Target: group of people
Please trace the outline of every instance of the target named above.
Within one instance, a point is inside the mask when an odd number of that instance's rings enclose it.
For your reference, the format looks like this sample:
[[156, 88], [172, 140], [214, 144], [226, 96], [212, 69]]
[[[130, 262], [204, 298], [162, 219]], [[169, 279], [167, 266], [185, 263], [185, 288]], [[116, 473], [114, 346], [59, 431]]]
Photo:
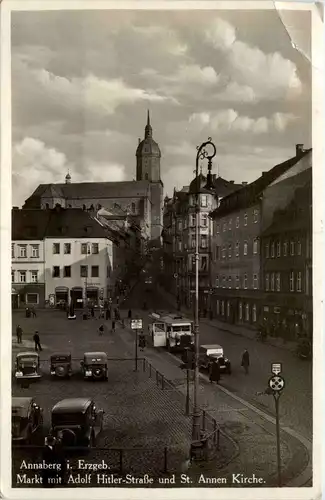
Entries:
[[[218, 385], [221, 377], [221, 373], [220, 366], [218, 359], [214, 359], [216, 360], [211, 360], [209, 364], [209, 379], [211, 383], [215, 381]], [[243, 368], [246, 375], [248, 375], [249, 371], [250, 361], [249, 353], [247, 349], [245, 349], [242, 355], [241, 364]]]
[[[125, 328], [125, 322], [123, 318], [121, 320], [120, 312], [117, 307], [114, 311], [115, 319], [112, 319], [111, 328], [111, 332], [115, 334], [116, 328], [116, 321], [121, 321], [122, 328]], [[138, 336], [139, 347], [142, 352], [146, 346], [146, 339], [144, 334], [142, 330], [141, 330]], [[106, 330], [106, 326], [105, 324], [101, 324], [98, 329], [98, 332], [99, 336], [103, 336]], [[131, 309], [129, 309], [128, 314], [128, 318], [129, 326], [131, 326], [132, 317], [132, 313]]]
[[26, 307], [25, 313], [26, 317], [26, 318], [30, 318], [31, 317], [36, 318], [37, 314], [36, 316], [36, 311], [34, 307]]
[[[34, 346], [36, 352], [38, 351], [42, 351], [42, 345], [41, 347], [39, 332], [37, 331], [36, 330], [33, 336]], [[22, 343], [23, 331], [22, 327], [19, 325], [17, 325], [16, 329], [17, 343], [20, 344]]]

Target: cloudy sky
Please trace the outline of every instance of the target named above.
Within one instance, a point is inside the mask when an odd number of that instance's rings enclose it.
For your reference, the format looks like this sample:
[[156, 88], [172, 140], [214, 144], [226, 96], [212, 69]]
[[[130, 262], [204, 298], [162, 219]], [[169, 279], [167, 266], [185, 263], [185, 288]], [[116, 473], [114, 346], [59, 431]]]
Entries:
[[[174, 187], [180, 188], [191, 181], [195, 166], [196, 146], [211, 136], [217, 147], [214, 171], [228, 180], [251, 182], [264, 171], [294, 155], [295, 143], [311, 147], [311, 69], [308, 61], [292, 47], [286, 30], [275, 11], [107, 11], [18, 12], [12, 13], [12, 112], [13, 134], [13, 204], [20, 206], [39, 183], [62, 182], [69, 168], [73, 181], [121, 181], [135, 178], [135, 152], [139, 137], [143, 138], [147, 107], [151, 111], [153, 134], [162, 151], [161, 171], [166, 193], [171, 194]], [[309, 34], [310, 20], [308, 13], [296, 12], [295, 23]]]

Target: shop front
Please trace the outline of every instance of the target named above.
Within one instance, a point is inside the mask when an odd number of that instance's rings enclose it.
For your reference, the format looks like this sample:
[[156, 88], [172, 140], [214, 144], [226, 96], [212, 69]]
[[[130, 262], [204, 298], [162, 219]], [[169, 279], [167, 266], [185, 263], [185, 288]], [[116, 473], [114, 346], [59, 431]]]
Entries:
[[79, 309], [83, 307], [83, 288], [81, 287], [73, 287], [70, 291], [70, 297], [74, 308], [79, 308]]
[[99, 300], [99, 288], [94, 286], [87, 286], [86, 291], [86, 301], [87, 305], [92, 306], [98, 306]]
[[62, 286], [60, 287], [56, 287], [55, 290], [55, 304], [57, 305], [62, 303], [68, 304], [69, 294], [69, 289], [66, 287]]

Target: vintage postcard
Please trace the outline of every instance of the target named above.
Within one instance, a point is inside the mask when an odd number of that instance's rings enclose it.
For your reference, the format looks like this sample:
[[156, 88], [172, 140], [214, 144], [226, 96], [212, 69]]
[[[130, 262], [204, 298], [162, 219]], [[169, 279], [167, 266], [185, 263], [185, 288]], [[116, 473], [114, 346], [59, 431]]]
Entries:
[[7, 499], [69, 498], [180, 498], [315, 499], [321, 496], [323, 349], [323, 155], [323, 9], [321, 4], [297, 2], [75, 1], [4, 1], [1, 8], [1, 495]]

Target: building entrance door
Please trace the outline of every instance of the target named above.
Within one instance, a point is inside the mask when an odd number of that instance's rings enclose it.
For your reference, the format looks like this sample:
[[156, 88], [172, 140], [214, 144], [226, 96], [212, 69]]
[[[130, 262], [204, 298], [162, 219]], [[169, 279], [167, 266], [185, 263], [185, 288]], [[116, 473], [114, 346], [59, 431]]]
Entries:
[[83, 292], [82, 288], [74, 288], [70, 290], [71, 302], [72, 302], [74, 308], [82, 308], [83, 306]]

